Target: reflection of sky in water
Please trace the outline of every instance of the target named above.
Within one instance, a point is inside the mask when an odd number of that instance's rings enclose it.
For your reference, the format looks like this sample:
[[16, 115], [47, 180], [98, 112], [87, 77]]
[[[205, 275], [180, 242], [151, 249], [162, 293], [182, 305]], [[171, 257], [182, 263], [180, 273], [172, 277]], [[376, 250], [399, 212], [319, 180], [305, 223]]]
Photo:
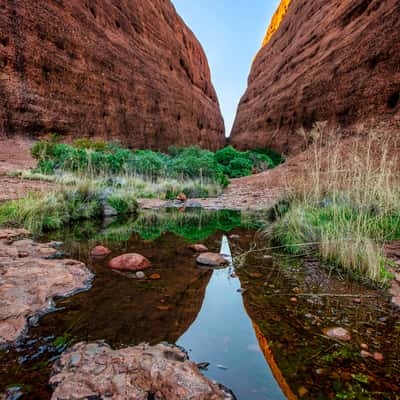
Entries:
[[[237, 291], [240, 287], [240, 279], [230, 277], [234, 269], [230, 267], [222, 270], [215, 270], [209, 283], [201, 310], [196, 319], [187, 332], [183, 334], [177, 343], [189, 351], [190, 358], [196, 362], [209, 362], [210, 365], [205, 375], [230, 388], [240, 400], [277, 400], [286, 398], [275, 380], [260, 348], [250, 319], [245, 310], [241, 293]], [[227, 247], [223, 245], [222, 253], [227, 254]]]

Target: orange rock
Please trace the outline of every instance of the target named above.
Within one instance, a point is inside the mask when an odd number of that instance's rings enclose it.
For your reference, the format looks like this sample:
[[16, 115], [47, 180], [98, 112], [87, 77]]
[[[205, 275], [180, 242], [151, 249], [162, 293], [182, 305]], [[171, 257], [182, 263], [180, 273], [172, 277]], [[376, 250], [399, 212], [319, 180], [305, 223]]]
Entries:
[[160, 274], [155, 273], [153, 274], [148, 277], [152, 280], [157, 280], [161, 279], [161, 278]]
[[161, 306], [157, 306], [157, 309], [160, 311], [167, 311], [171, 308], [169, 306], [163, 305], [159, 305]]
[[180, 193], [177, 197], [176, 199], [180, 201], [185, 202], [187, 200], [187, 196], [183, 193]]
[[258, 272], [249, 272], [248, 275], [252, 278], [259, 279], [263, 277], [263, 274]]
[[373, 358], [377, 361], [382, 361], [384, 360], [384, 356], [380, 353], [379, 352], [375, 352], [373, 355]]
[[300, 387], [298, 390], [298, 393], [300, 397], [304, 397], [308, 394], [308, 390], [304, 387]]

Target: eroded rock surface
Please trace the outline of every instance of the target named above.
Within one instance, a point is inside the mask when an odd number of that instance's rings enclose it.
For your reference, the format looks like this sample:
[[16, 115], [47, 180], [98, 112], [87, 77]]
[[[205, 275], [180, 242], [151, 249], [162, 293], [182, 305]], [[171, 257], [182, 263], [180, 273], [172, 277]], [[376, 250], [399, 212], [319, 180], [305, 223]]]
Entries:
[[225, 142], [223, 122], [216, 94], [211, 82], [209, 67], [202, 47], [177, 13], [169, 0], [118, 1], [114, 0], [68, 1], [23, 1], [3, 1], [0, 16], [0, 136], [20, 134], [24, 136], [57, 132], [73, 138], [86, 136], [121, 141], [124, 146], [167, 150], [168, 146], [196, 144], [213, 149], [221, 147]]
[[98, 398], [145, 400], [149, 398], [175, 400], [207, 400], [234, 399], [231, 395], [225, 392], [217, 385], [211, 382], [202, 375], [196, 365], [188, 359], [186, 354], [178, 348], [162, 344], [152, 347], [145, 344], [113, 351], [107, 344], [99, 343], [79, 343], [63, 355], [53, 368], [53, 375], [49, 383], [55, 387], [52, 400]]
[[46, 312], [51, 308], [52, 300], [55, 296], [67, 296], [78, 290], [87, 288], [91, 278], [91, 274], [84, 264], [74, 260], [64, 259], [47, 259], [54, 257], [58, 251], [48, 244], [39, 244], [30, 239], [23, 238], [28, 232], [24, 230], [0, 230], [0, 345], [7, 345], [17, 340], [27, 327], [28, 319]]
[[241, 100], [231, 136], [231, 143], [242, 149], [261, 147], [269, 147], [283, 153], [294, 154], [300, 153], [306, 140], [297, 132], [301, 126], [308, 130], [318, 121], [328, 121], [329, 126], [349, 134], [356, 133], [362, 128], [378, 130], [388, 135], [400, 130], [400, 35], [400, 4], [398, 0], [309, 0], [283, 0], [266, 36], [266, 44], [259, 52], [253, 63], [248, 83], [248, 88]]

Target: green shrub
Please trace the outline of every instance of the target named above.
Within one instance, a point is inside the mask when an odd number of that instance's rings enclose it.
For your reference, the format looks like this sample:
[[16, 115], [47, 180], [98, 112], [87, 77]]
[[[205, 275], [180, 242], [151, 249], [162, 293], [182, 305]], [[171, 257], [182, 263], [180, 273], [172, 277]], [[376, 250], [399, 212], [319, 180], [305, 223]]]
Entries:
[[218, 163], [222, 165], [228, 167], [231, 162], [232, 161], [239, 158], [247, 158], [247, 153], [241, 152], [238, 151], [231, 146], [229, 146], [217, 151], [215, 154], [215, 158]]
[[245, 158], [239, 158], [241, 157], [231, 160], [226, 170], [230, 178], [237, 178], [250, 175], [252, 174], [253, 166], [252, 162], [249, 160]]
[[[38, 172], [45, 174], [51, 174], [57, 171], [67, 171], [90, 176], [102, 174], [107, 175], [129, 174], [140, 175], [152, 181], [171, 178], [178, 179], [198, 179], [203, 183], [216, 183], [223, 186], [227, 186], [229, 182], [228, 178], [235, 178], [250, 175], [254, 169], [261, 171], [273, 167], [273, 162], [267, 155], [257, 152], [241, 152], [236, 150], [231, 146], [213, 153], [195, 146], [185, 148], [169, 147], [169, 154], [147, 150], [138, 150], [134, 152], [121, 148], [118, 144], [106, 143], [101, 141], [95, 142], [88, 139], [79, 139], [74, 142], [74, 146], [54, 143], [50, 141], [36, 143], [32, 150], [32, 154], [38, 159]], [[206, 194], [202, 191], [198, 194]]]
[[138, 208], [138, 204], [134, 196], [130, 193], [118, 193], [111, 196], [107, 199], [108, 204], [116, 210], [120, 216], [132, 214], [136, 212]]
[[79, 149], [83, 149], [92, 150], [96, 151], [103, 152], [108, 150], [108, 144], [104, 141], [93, 141], [89, 139], [77, 139], [73, 142], [73, 146]]
[[270, 168], [273, 168], [285, 162], [285, 160], [284, 156], [275, 151], [271, 149], [263, 149], [259, 148], [251, 151], [253, 153], [264, 155], [268, 157], [272, 162], [272, 167]]
[[154, 152], [150, 150], [139, 150], [134, 153], [134, 157], [130, 161], [130, 169], [137, 174], [152, 178], [164, 175], [166, 172], [166, 167], [170, 157], [158, 152]]
[[40, 141], [35, 143], [31, 150], [31, 154], [35, 159], [40, 160], [46, 159], [54, 156], [53, 152], [54, 144], [52, 144], [46, 141]]

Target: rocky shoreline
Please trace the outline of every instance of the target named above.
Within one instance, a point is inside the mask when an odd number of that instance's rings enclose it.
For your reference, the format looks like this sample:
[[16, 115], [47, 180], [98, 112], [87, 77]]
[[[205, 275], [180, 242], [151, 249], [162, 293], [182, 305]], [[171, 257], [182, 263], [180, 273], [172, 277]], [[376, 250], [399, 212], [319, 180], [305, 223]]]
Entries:
[[234, 400], [234, 396], [217, 384], [210, 381], [202, 375], [195, 363], [189, 361], [186, 353], [178, 347], [166, 344], [161, 344], [154, 346], [143, 344], [118, 350], [113, 350], [103, 342], [79, 343], [63, 354], [60, 360], [54, 365], [50, 382], [55, 389], [51, 400], [101, 398], [143, 400], [158, 399], [180, 400], [184, 399], [201, 400]]
[[69, 259], [58, 259], [59, 253], [55, 247], [56, 243], [41, 244], [27, 238], [30, 233], [23, 229], [1, 229], [0, 234], [0, 347], [6, 347], [11, 345], [23, 335], [29, 325], [42, 315], [53, 309], [53, 298], [73, 295], [79, 291], [89, 289], [93, 275], [84, 264], [78, 261]]

